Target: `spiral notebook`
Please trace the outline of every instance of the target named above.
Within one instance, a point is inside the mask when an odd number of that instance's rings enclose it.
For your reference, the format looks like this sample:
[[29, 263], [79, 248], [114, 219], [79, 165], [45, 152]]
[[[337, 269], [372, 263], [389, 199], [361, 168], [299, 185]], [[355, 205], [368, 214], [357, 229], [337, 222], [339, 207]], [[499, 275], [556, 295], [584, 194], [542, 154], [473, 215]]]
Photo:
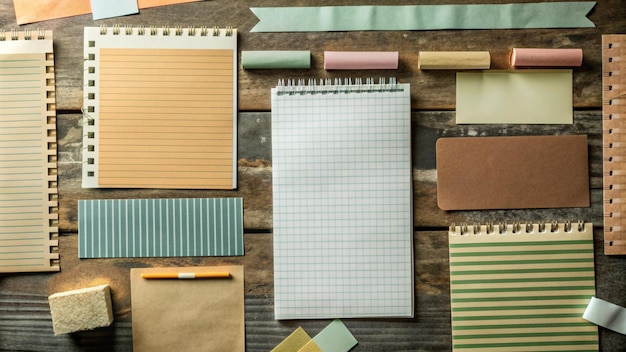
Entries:
[[624, 176], [626, 172], [626, 146], [623, 142], [624, 134], [621, 130], [626, 113], [626, 74], [621, 74], [626, 68], [626, 35], [603, 35], [602, 39], [603, 125], [603, 175], [604, 189], [603, 193], [604, 199], [604, 253], [608, 255], [626, 255], [626, 216], [622, 216], [626, 210], [625, 204], [622, 200], [626, 198], [626, 191], [624, 191], [626, 183]]
[[52, 31], [16, 31], [6, 32], [0, 29], [0, 257], [0, 272], [60, 271], [58, 248], [58, 219], [55, 90], [53, 43]]
[[412, 223], [410, 86], [394, 81], [328, 81], [284, 82], [272, 90], [273, 215], [275, 319], [371, 317], [413, 317], [413, 232]]
[[451, 226], [449, 236], [450, 284], [453, 351], [598, 351], [598, 328], [582, 318], [590, 298], [595, 295], [593, 232], [592, 224], [580, 222], [576, 224], [551, 222], [552, 223], [524, 223]]
[[85, 31], [84, 118], [82, 187], [121, 188], [236, 189], [236, 139], [237, 113], [236, 86], [237, 30], [230, 28], [180, 28], [86, 27]]

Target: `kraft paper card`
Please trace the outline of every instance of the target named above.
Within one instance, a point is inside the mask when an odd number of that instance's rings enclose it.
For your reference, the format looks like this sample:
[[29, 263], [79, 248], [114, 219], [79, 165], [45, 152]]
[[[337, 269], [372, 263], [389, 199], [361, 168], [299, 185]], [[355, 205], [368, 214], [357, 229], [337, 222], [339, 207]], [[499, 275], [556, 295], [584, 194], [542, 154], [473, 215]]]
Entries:
[[[88, 14], [92, 12], [90, 4], [90, 0], [39, 0], [35, 1], [27, 0], [13, 0], [15, 9], [17, 24], [24, 24], [72, 16]], [[138, 5], [139, 9], [174, 4], [194, 2], [199, 0], [138, 0]]]
[[587, 135], [564, 136], [479, 137], [440, 138], [436, 145], [438, 206], [444, 210], [511, 209], [538, 208], [588, 207], [590, 203], [587, 143]]
[[456, 86], [456, 123], [461, 124], [573, 124], [573, 82], [571, 70], [533, 70], [512, 71], [500, 70], [465, 72], [458, 72]]
[[[209, 267], [180, 267], [131, 269], [132, 320], [133, 352], [200, 351], [206, 352], [237, 351], [243, 352], [245, 348], [244, 299], [244, 273], [243, 266], [213, 266]], [[228, 271], [231, 277], [227, 279], [143, 279], [141, 273], [186, 273], [223, 272]]]

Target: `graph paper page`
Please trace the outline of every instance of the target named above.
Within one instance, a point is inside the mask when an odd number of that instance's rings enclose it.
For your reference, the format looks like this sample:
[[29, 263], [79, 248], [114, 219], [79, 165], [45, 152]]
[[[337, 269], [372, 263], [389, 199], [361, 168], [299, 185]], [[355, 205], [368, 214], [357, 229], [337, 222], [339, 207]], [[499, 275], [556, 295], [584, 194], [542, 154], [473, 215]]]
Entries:
[[409, 84], [400, 84], [391, 89], [334, 93], [332, 85], [327, 92], [320, 92], [321, 87], [305, 87], [305, 94], [288, 94], [278, 88], [272, 89], [272, 123], [275, 307], [275, 319], [374, 317], [389, 316], [410, 318], [413, 314], [412, 202], [411, 181], [410, 110]]

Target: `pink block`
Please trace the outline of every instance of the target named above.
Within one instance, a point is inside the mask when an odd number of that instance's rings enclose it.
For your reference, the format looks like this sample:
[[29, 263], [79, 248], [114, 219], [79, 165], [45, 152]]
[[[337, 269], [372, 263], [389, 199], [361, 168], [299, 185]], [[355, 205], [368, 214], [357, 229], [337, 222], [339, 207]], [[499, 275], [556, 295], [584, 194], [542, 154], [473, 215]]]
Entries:
[[327, 70], [354, 70], [377, 69], [398, 69], [399, 53], [397, 52], [382, 52], [384, 51], [370, 52], [352, 51], [348, 52], [336, 51], [324, 51], [324, 68]]
[[571, 49], [554, 49], [532, 48], [513, 48], [510, 57], [510, 66], [515, 67], [577, 67], [582, 65], [583, 57], [583, 53], [582, 49], [573, 48]]

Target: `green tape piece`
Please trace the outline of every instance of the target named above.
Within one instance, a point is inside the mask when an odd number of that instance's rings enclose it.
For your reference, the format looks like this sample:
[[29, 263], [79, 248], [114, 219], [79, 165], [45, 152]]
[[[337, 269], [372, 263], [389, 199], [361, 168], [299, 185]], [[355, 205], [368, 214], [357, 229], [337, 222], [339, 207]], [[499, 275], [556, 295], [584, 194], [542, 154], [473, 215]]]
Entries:
[[311, 64], [311, 56], [310, 51], [306, 50], [301, 51], [242, 51], [241, 56], [242, 68], [247, 69], [309, 69]]
[[260, 21], [250, 32], [305, 32], [328, 31], [407, 30], [479, 29], [567, 28], [577, 28], [596, 27], [585, 15], [595, 6], [595, 1], [578, 1], [576, 2], [560, 2], [497, 4], [388, 6], [337, 6], [315, 7], [272, 7], [250, 8]]

